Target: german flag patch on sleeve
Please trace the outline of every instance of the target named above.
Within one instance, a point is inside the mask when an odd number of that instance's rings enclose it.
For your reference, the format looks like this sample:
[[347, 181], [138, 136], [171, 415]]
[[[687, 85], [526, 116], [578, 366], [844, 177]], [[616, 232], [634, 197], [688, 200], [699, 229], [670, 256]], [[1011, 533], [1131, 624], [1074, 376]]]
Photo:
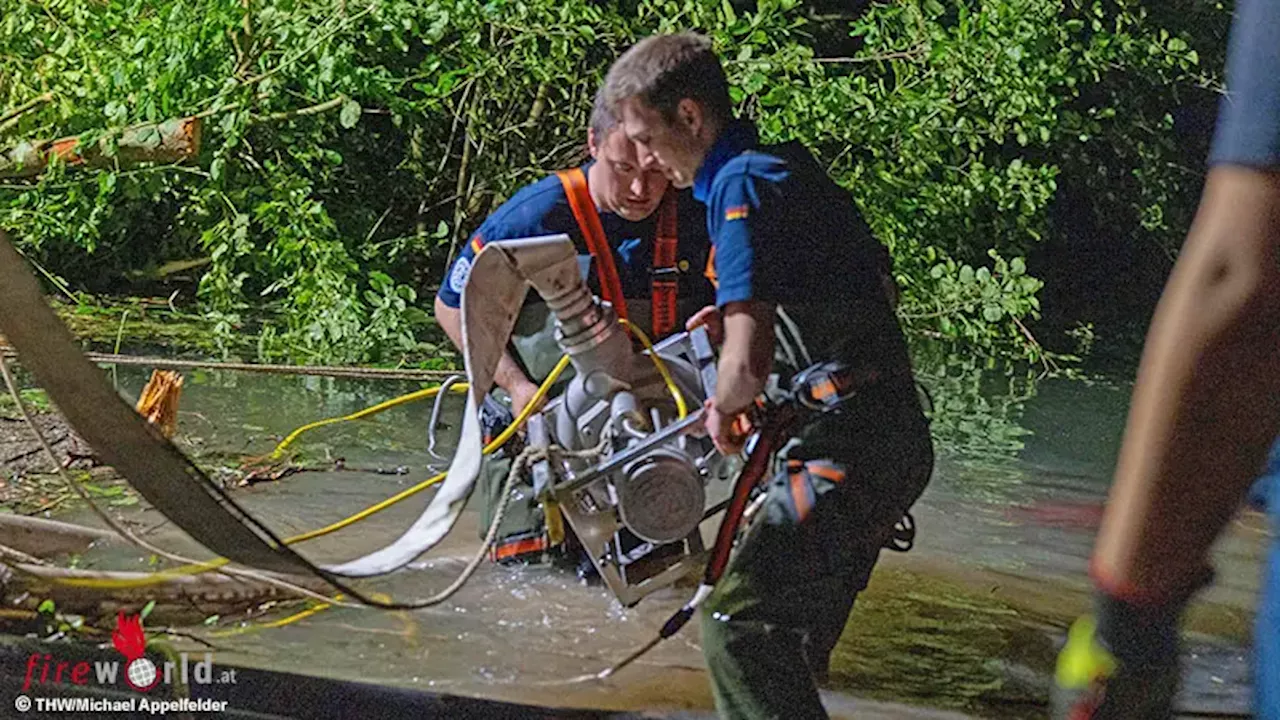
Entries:
[[733, 206], [726, 209], [724, 219], [727, 221], [739, 220], [744, 219], [748, 216], [749, 209], [748, 205], [742, 204], [744, 205]]

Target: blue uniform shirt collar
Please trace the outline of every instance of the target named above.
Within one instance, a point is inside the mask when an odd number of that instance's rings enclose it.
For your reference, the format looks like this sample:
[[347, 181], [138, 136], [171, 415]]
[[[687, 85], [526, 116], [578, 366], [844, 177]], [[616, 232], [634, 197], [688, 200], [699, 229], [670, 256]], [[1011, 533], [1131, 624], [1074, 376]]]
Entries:
[[694, 179], [693, 192], [695, 199], [705, 204], [708, 199], [714, 178], [725, 164], [744, 151], [755, 147], [758, 142], [757, 128], [749, 120], [732, 120], [724, 129], [706, 155]]

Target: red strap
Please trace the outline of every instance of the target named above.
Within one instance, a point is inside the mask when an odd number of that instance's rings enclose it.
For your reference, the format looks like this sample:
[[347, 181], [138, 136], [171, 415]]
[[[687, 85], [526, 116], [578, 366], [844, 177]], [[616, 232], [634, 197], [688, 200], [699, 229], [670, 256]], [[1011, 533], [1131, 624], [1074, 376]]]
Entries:
[[797, 521], [803, 523], [809, 514], [812, 508], [806, 485], [807, 480], [805, 468], [801, 466], [800, 468], [789, 470], [789, 487], [792, 501], [796, 511]]
[[613, 256], [588, 189], [585, 174], [578, 168], [557, 172], [570, 204], [571, 209], [587, 243], [589, 253], [595, 257], [603, 299], [610, 302], [619, 318], [627, 319], [627, 310]]
[[677, 216], [677, 197], [674, 188], [668, 188], [658, 209], [656, 234], [654, 244], [651, 291], [652, 328], [656, 339], [667, 335], [676, 327], [678, 293], [677, 272], [677, 247], [678, 243]]
[[495, 543], [490, 552], [490, 561], [495, 562], [533, 553], [544, 552], [548, 547], [548, 543], [545, 537], [541, 536], [510, 539], [506, 541]]
[[845, 472], [833, 466], [824, 463], [814, 462], [812, 461], [804, 465], [810, 474], [823, 478], [835, 483], [840, 483], [844, 481], [846, 477]]

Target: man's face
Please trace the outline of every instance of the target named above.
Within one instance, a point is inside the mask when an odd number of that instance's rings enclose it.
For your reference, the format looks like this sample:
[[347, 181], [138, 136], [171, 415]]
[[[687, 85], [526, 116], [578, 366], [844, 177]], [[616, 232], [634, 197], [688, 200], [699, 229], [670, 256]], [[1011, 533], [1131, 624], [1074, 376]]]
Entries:
[[589, 137], [589, 148], [599, 168], [592, 179], [595, 197], [603, 205], [602, 209], [616, 214], [630, 221], [644, 220], [655, 211], [668, 185], [667, 181], [659, 169], [651, 167], [646, 169], [642, 168], [637, 156], [636, 148], [619, 126], [609, 133], [604, 142], [600, 145], [593, 132]]
[[669, 122], [660, 112], [635, 97], [623, 102], [620, 109], [621, 124], [627, 136], [634, 142], [641, 162], [647, 167], [656, 166], [678, 188], [690, 188], [709, 146], [700, 139], [700, 132], [703, 128], [701, 108], [691, 100], [682, 100], [673, 122]]

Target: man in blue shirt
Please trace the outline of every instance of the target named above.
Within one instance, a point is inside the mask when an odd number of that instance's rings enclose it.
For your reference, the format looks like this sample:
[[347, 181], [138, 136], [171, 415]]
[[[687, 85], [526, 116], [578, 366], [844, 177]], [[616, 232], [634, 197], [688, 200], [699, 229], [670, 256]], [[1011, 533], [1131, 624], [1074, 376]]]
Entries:
[[[571, 204], [567, 183], [556, 173], [518, 191], [482, 223], [450, 267], [435, 299], [436, 318], [456, 346], [461, 347], [461, 295], [475, 255], [487, 242], [566, 233], [577, 243], [584, 262], [594, 262], [598, 270], [587, 277], [594, 293], [618, 304], [599, 283], [601, 263], [614, 267], [629, 317], [656, 339], [669, 333], [671, 328], [654, 327], [650, 302], [656, 284], [675, 279], [679, 323], [710, 300], [712, 289], [701, 273], [710, 245], [703, 220], [704, 207], [690, 193], [671, 190], [661, 172], [640, 168], [633, 145], [617, 130], [616, 122], [598, 98], [593, 111], [587, 141], [592, 160], [571, 172], [581, 177], [590, 199], [589, 212], [596, 215], [613, 257], [599, 258]], [[516, 343], [517, 353], [508, 353], [500, 363], [494, 382], [512, 398], [512, 409], [518, 415], [559, 356], [553, 344]], [[676, 246], [671, 258], [655, 258], [662, 213], [674, 209]], [[524, 322], [516, 329], [545, 342], [550, 336]]]
[[884, 546], [928, 482], [933, 462], [932, 443], [916, 389], [906, 344], [885, 288], [889, 256], [862, 219], [851, 196], [834, 182], [800, 144], [760, 147], [753, 125], [733, 118], [725, 74], [707, 39], [691, 33], [649, 37], [625, 53], [610, 70], [605, 85], [606, 98], [644, 160], [658, 165], [676, 187], [690, 187], [707, 206], [707, 223], [713, 246], [707, 275], [717, 284], [716, 309], [701, 314], [722, 338], [716, 395], [706, 403], [706, 429], [723, 453], [742, 449], [730, 430], [734, 420], [765, 389], [768, 376], [776, 371], [784, 384], [790, 375], [816, 361], [843, 360], [869, 379], [839, 414], [825, 416], [805, 428], [779, 453], [786, 466], [767, 486], [765, 506], [755, 517], [725, 575], [702, 607], [703, 644], [718, 709], [727, 718], [825, 718], [814, 676], [824, 677], [830, 653]]
[[[1274, 0], [1240, 0], [1235, 3], [1226, 68], [1226, 93], [1221, 100], [1201, 204], [1152, 320], [1143, 353], [1111, 493], [1091, 559], [1090, 574], [1095, 588], [1093, 617], [1078, 620], [1059, 659], [1052, 718], [1158, 720], [1170, 717], [1179, 681], [1179, 621], [1194, 594], [1212, 578], [1208, 550], [1239, 507], [1280, 431], [1280, 172], [1280, 4]], [[1274, 546], [1258, 616], [1255, 715], [1262, 720], [1280, 720], [1280, 578], [1280, 560]]]
[[[479, 226], [448, 271], [435, 299], [436, 318], [456, 346], [462, 347], [460, 299], [474, 258], [486, 242], [559, 234], [568, 234], [576, 244], [592, 290], [612, 303], [616, 311], [656, 340], [679, 328], [693, 312], [711, 302], [712, 288], [702, 273], [709, 250], [702, 205], [688, 192], [677, 192], [657, 170], [641, 168], [634, 149], [599, 96], [593, 109], [587, 140], [592, 160], [582, 167], [554, 174], [518, 191]], [[497, 369], [494, 383], [511, 397], [510, 412], [491, 398], [484, 408], [487, 435], [496, 435], [524, 408], [562, 354], [554, 336], [554, 315], [532, 290], [516, 323], [512, 341]], [[530, 488], [515, 488], [491, 558], [501, 562], [536, 562], [552, 550], [541, 507]], [[483, 506], [480, 533], [484, 538], [514, 454], [505, 450], [485, 460], [480, 485]], [[590, 572], [589, 561], [578, 568]]]

